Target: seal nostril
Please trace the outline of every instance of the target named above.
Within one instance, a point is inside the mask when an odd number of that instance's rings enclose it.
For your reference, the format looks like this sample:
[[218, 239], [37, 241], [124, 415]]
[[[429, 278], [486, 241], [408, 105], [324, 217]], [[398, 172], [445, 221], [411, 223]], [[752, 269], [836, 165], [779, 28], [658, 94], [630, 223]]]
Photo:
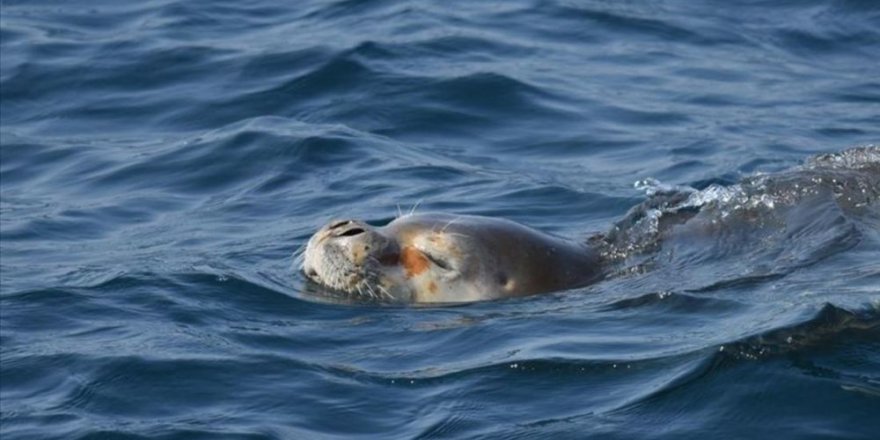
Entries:
[[329, 229], [335, 229], [348, 224], [352, 222], [349, 220], [342, 220], [344, 221], [339, 221], [331, 223], [328, 228]]
[[362, 228], [355, 227], [350, 229], [349, 229], [339, 234], [337, 235], [341, 237], [353, 236], [358, 235], [365, 232]]

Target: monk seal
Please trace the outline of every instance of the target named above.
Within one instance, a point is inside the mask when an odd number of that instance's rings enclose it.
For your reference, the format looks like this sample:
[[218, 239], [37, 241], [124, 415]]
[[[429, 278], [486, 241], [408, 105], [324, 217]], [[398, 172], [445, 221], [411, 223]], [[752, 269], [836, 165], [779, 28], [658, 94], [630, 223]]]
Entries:
[[578, 287], [593, 283], [602, 276], [598, 255], [591, 247], [546, 234], [509, 220], [477, 216], [427, 213], [401, 216], [383, 227], [374, 227], [356, 220], [331, 221], [311, 237], [306, 247], [302, 268], [307, 277], [329, 288], [361, 297], [394, 302], [417, 303], [446, 303], [467, 302], [528, 295]]
[[739, 184], [696, 189], [687, 187], [655, 188], [647, 200], [634, 207], [607, 232], [594, 235], [583, 242], [561, 239], [505, 219], [433, 213], [402, 216], [380, 228], [355, 220], [333, 221], [319, 230], [306, 244], [302, 268], [306, 276], [320, 285], [361, 298], [410, 303], [457, 303], [528, 295], [576, 288], [622, 274], [640, 273], [651, 268], [655, 257], [665, 243], [693, 245], [699, 240], [708, 240], [709, 249], [727, 249], [716, 244], [739, 235], [761, 247], [768, 245], [754, 231], [775, 227], [792, 236], [812, 237], [811, 220], [824, 215], [834, 224], [880, 224], [880, 213], [880, 147], [870, 146], [812, 157], [805, 165], [776, 173], [744, 178]]

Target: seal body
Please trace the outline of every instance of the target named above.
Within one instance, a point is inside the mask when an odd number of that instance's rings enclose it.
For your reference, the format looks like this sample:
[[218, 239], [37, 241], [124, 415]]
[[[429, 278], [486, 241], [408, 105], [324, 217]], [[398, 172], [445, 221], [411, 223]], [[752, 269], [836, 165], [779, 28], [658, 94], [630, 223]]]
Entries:
[[318, 283], [336, 290], [363, 297], [398, 302], [432, 303], [477, 301], [534, 294], [574, 288], [592, 283], [602, 276], [598, 254], [587, 246], [545, 234], [512, 221], [487, 217], [426, 213], [401, 217], [382, 227], [374, 227], [355, 220], [334, 221], [323, 227], [309, 240], [304, 256], [302, 268], [307, 277]]
[[[583, 243], [560, 239], [507, 220], [473, 216], [425, 214], [403, 216], [380, 228], [352, 220], [333, 222], [319, 230], [308, 243], [302, 268], [308, 277], [322, 285], [355, 295], [392, 301], [423, 303], [462, 302], [520, 296], [569, 289], [621, 274], [640, 273], [685, 257], [684, 268], [696, 261], [723, 261], [723, 266], [739, 267], [730, 259], [743, 259], [754, 263], [766, 259], [759, 272], [779, 265], [778, 261], [791, 247], [786, 243], [794, 237], [812, 237], [821, 232], [813, 244], [798, 247], [797, 258], [785, 257], [785, 261], [813, 261], [800, 255], [821, 255], [820, 247], [805, 253], [812, 246], [846, 246], [846, 240], [859, 225], [868, 225], [867, 234], [875, 233], [880, 215], [880, 147], [868, 146], [813, 157], [803, 165], [784, 171], [744, 178], [740, 183], [726, 186], [712, 185], [704, 189], [676, 188], [649, 194], [649, 199], [635, 207], [605, 234], [596, 234]], [[771, 247], [774, 237], [782, 237], [782, 247]]]

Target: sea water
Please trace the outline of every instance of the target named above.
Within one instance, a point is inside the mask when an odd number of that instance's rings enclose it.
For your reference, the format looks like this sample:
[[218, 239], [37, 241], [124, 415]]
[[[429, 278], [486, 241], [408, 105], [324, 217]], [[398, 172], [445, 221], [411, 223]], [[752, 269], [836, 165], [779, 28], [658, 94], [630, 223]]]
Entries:
[[814, 205], [784, 219], [799, 226], [720, 229], [708, 242], [682, 236], [642, 252], [654, 258], [587, 288], [527, 298], [441, 307], [406, 307], [320, 301], [292, 257], [320, 226], [334, 218], [357, 218], [379, 225], [413, 209], [503, 217], [576, 241], [607, 232], [660, 188], [690, 188], [700, 209], [734, 193], [738, 184], [795, 168], [812, 156], [880, 141], [880, 5], [873, 1], [823, 0], [781, 2], [661, 1], [148, 1], [0, 1], [0, 197], [0, 438], [10, 439], [161, 438], [665, 438], [876, 438], [880, 429], [880, 256], [876, 203], [862, 217], [832, 215], [836, 205]]

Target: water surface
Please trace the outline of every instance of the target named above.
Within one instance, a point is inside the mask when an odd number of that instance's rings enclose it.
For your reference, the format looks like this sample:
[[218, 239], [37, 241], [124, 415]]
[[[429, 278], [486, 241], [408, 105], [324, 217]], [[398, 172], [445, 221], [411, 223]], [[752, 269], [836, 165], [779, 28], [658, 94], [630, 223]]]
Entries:
[[784, 219], [797, 227], [754, 229], [709, 243], [677, 239], [648, 255], [668, 256], [658, 270], [635, 271], [583, 289], [529, 298], [446, 307], [414, 308], [320, 301], [292, 264], [292, 254], [330, 218], [351, 217], [381, 224], [410, 209], [505, 217], [554, 234], [580, 240], [607, 231], [660, 185], [693, 188], [716, 197], [739, 182], [797, 167], [813, 155], [880, 141], [880, 7], [873, 1], [721, 2], [498, 1], [494, 2], [303, 1], [285, 5], [267, 1], [56, 2], [3, 0], [0, 21], [0, 197], [0, 366], [2, 370], [0, 429], [3, 438], [764, 438], [874, 438], [880, 430], [880, 242], [876, 204], [857, 216], [837, 216], [833, 204], [807, 204]]

